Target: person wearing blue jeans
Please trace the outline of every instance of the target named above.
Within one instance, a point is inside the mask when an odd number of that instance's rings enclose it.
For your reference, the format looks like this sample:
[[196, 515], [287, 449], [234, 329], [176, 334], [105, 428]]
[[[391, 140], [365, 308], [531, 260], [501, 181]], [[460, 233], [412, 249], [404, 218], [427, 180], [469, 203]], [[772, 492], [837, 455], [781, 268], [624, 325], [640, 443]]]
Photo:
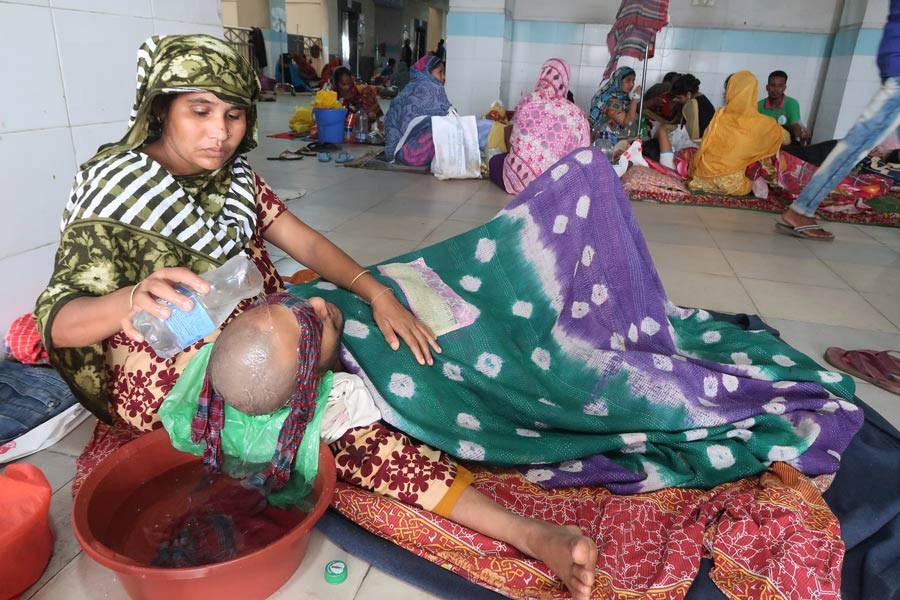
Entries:
[[823, 229], [815, 219], [816, 210], [823, 200], [867, 153], [900, 126], [900, 0], [891, 0], [889, 13], [878, 55], [878, 64], [882, 79], [882, 86], [842, 141], [838, 143], [818, 169], [796, 200], [782, 215], [782, 222], [777, 224], [777, 230], [782, 233], [815, 240], [833, 240], [833, 234]]

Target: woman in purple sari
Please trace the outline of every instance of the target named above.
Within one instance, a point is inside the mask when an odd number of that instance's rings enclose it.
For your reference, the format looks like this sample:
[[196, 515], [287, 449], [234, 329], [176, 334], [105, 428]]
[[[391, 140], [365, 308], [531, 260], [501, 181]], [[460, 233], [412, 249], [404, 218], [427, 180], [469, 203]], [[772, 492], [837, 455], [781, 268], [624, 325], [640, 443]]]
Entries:
[[386, 140], [385, 156], [390, 160], [396, 160], [411, 166], [422, 166], [430, 164], [434, 157], [435, 152], [432, 136], [430, 116], [445, 116], [450, 111], [451, 106], [444, 87], [445, 77], [445, 66], [443, 61], [435, 56], [429, 55], [419, 60], [411, 71], [410, 82], [391, 103], [384, 121]]

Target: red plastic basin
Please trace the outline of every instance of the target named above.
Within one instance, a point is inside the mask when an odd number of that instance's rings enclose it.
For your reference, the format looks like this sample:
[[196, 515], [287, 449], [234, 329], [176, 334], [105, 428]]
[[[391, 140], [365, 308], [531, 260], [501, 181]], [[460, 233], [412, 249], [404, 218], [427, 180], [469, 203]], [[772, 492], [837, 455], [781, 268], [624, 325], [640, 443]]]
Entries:
[[303, 560], [312, 528], [331, 502], [334, 492], [336, 477], [334, 459], [326, 444], [320, 445], [318, 475], [308, 501], [314, 506], [303, 520], [274, 543], [229, 561], [189, 568], [161, 568], [149, 566], [117, 552], [108, 545], [117, 532], [111, 531], [111, 520], [126, 499], [148, 481], [174, 468], [194, 462], [200, 463], [202, 458], [174, 450], [164, 429], [160, 429], [143, 436], [119, 449], [97, 467], [85, 481], [74, 501], [73, 522], [76, 537], [87, 554], [100, 564], [114, 571], [130, 597], [136, 600], [153, 600], [160, 599], [234, 600], [265, 599], [280, 588], [295, 572]]

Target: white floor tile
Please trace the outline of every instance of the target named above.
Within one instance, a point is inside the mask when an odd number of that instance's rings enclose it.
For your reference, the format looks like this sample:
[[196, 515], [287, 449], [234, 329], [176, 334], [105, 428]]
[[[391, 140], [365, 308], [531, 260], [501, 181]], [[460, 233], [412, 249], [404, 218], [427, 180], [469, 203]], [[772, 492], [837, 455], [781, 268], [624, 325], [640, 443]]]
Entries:
[[710, 233], [719, 247], [724, 250], [736, 250], [748, 252], [758, 252], [802, 258], [810, 258], [814, 255], [797, 239], [777, 234], [773, 232], [768, 234], [725, 230], [719, 229], [711, 229]]
[[355, 600], [379, 600], [383, 599], [398, 600], [436, 600], [441, 598], [394, 577], [374, 567], [370, 568], [360, 587]]
[[467, 202], [452, 214], [451, 218], [455, 220], [468, 221], [479, 224], [482, 224], [494, 218], [500, 209], [495, 207], [476, 204], [472, 204], [471, 202]]
[[27, 463], [35, 465], [43, 472], [49, 483], [54, 493], [62, 488], [73, 479], [75, 470], [75, 457], [71, 454], [56, 452], [51, 446], [51, 449], [46, 449], [14, 462], [19, 463]]
[[689, 225], [677, 223], [650, 222], [641, 225], [641, 229], [645, 238], [648, 242], [654, 242], [715, 248], [716, 244], [714, 239], [702, 224]]
[[436, 228], [418, 247], [422, 248], [433, 245], [474, 229], [479, 224], [469, 221], [460, 221], [452, 219], [448, 219]]
[[773, 232], [777, 218], [776, 214], [726, 208], [706, 207], [697, 207], [697, 212], [702, 222], [709, 229], [715, 229], [731, 231], [752, 232], [769, 234]]
[[900, 255], [892, 249], [874, 240], [870, 242], [865, 241], [837, 239], [831, 242], [800, 241], [811, 251], [822, 260], [838, 261], [871, 266], [876, 266], [900, 268]]
[[872, 293], [863, 293], [863, 297], [900, 330], [900, 296]]
[[658, 271], [677, 270], [718, 275], [733, 276], [734, 272], [728, 262], [723, 255], [722, 251], [716, 248], [671, 244], [655, 242], [648, 242], [648, 247]]
[[659, 272], [668, 298], [677, 305], [703, 308], [732, 313], [754, 313], [758, 312], [751, 299], [737, 278], [725, 276], [674, 270], [667, 270]]
[[779, 256], [767, 254], [746, 252], [737, 250], [723, 250], [724, 254], [734, 271], [741, 277], [767, 280], [848, 289], [848, 285], [817, 258], [812, 258], [789, 256]]
[[128, 600], [129, 596], [119, 582], [115, 573], [101, 566], [87, 555], [82, 552], [32, 597], [36, 600], [95, 600], [99, 598], [106, 600]]
[[439, 226], [444, 219], [414, 216], [387, 215], [371, 212], [367, 212], [352, 219], [338, 227], [334, 231], [335, 235], [343, 237], [356, 236], [375, 236], [383, 238], [420, 242]]
[[49, 517], [50, 525], [54, 535], [54, 544], [51, 558], [41, 578], [22, 597], [27, 598], [43, 589], [59, 573], [82, 551], [76, 539], [71, 519], [72, 503], [72, 489], [70, 482], [54, 493], [51, 502]]
[[[315, 529], [313, 530], [304, 560], [294, 575], [283, 587], [270, 597], [270, 600], [350, 600], [355, 598], [369, 568], [369, 564], [340, 548]], [[327, 583], [324, 578], [324, 567], [332, 560], [342, 560], [347, 564], [348, 576], [346, 581], [336, 585]]]
[[872, 292], [900, 297], [900, 268], [873, 266], [826, 260], [825, 264], [853, 288], [861, 292]]
[[897, 329], [862, 297], [855, 291], [752, 279], [742, 277], [742, 282], [758, 308], [762, 317], [779, 318], [887, 332], [897, 333]]
[[51, 449], [54, 452], [68, 455], [74, 457], [79, 456], [90, 439], [97, 421], [95, 417], [89, 416], [77, 427], [73, 430], [64, 438], [55, 444]]
[[703, 225], [699, 217], [697, 207], [684, 205], [675, 205], [638, 201], [631, 202], [632, 209], [638, 221], [643, 226], [648, 223], [669, 223], [689, 225]]

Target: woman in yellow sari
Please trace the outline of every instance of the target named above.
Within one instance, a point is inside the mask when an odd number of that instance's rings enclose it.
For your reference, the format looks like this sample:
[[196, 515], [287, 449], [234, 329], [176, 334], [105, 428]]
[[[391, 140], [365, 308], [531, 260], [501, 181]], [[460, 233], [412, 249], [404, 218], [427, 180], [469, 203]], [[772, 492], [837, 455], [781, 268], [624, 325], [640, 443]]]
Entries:
[[700, 147], [691, 163], [689, 173], [691, 179], [689, 186], [691, 190], [709, 193], [732, 195], [747, 195], [751, 190], [751, 182], [745, 175], [746, 167], [754, 162], [776, 154], [782, 145], [782, 129], [775, 120], [758, 112], [756, 106], [758, 90], [758, 84], [754, 75], [748, 71], [739, 71], [730, 76], [726, 84], [725, 106], [717, 110], [705, 133]]

